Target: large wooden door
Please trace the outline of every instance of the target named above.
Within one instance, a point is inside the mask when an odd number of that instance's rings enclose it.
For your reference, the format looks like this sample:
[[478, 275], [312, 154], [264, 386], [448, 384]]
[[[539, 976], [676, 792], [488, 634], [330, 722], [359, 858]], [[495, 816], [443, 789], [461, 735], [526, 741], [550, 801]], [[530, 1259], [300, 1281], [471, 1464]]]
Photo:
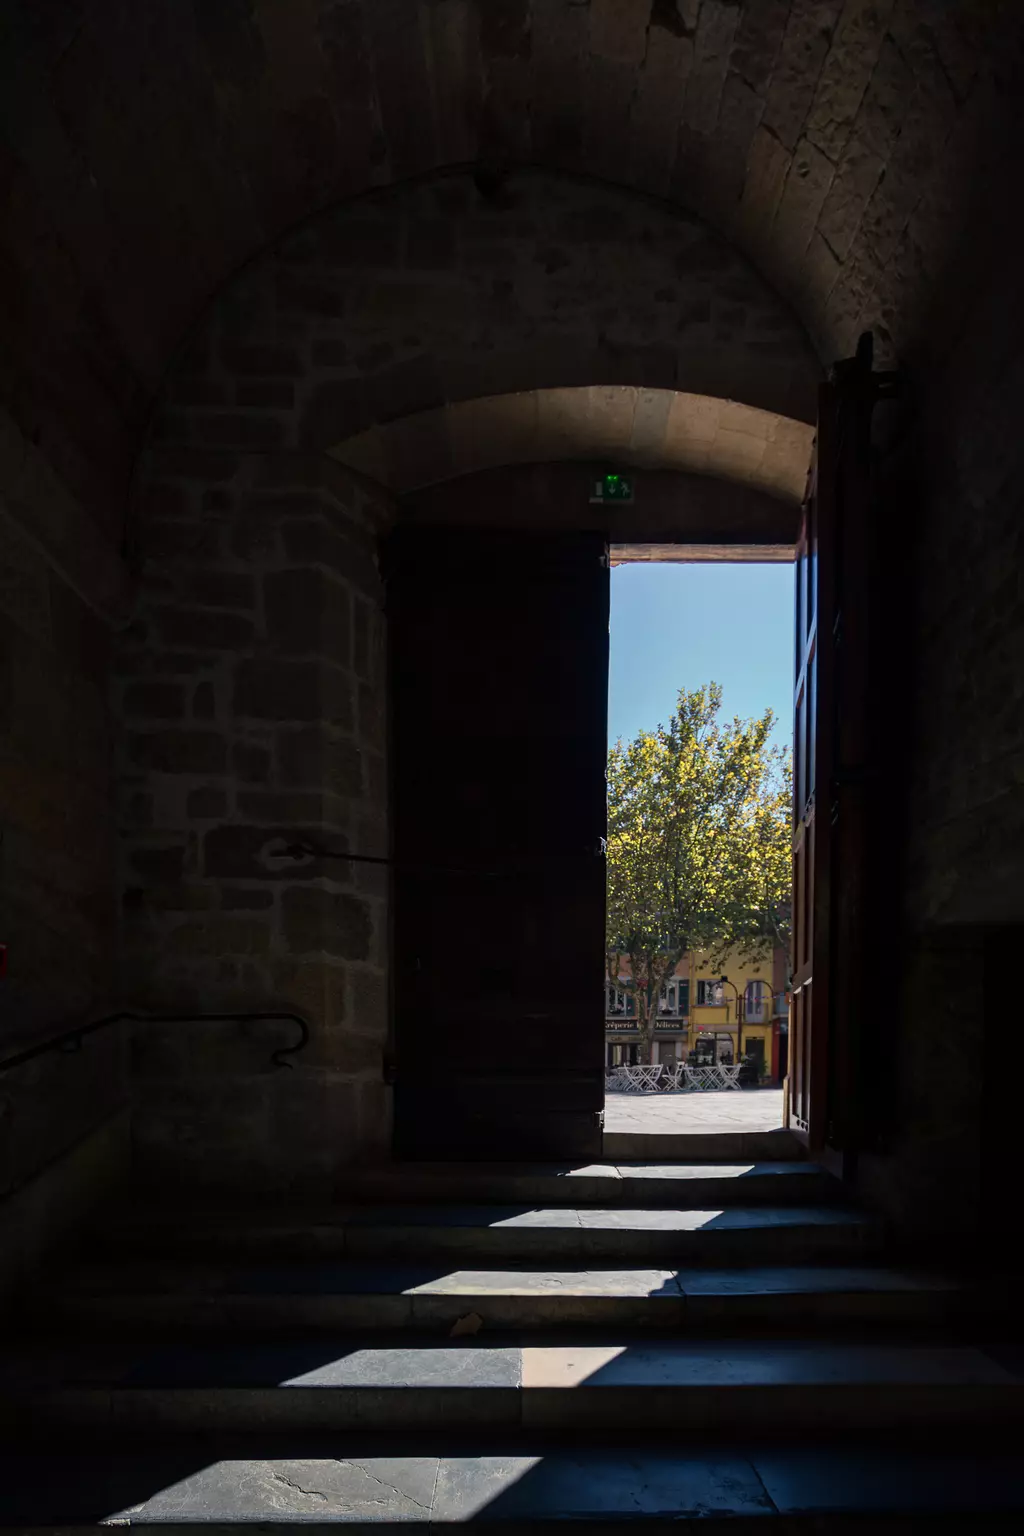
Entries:
[[864, 336], [854, 359], [838, 364], [819, 392], [817, 433], [796, 555], [795, 648], [792, 998], [788, 1060], [787, 1122], [815, 1151], [827, 1146], [854, 1151], [858, 1132], [858, 1036], [866, 1004], [865, 859], [868, 831], [865, 798], [870, 770], [868, 659], [870, 463], [871, 412], [876, 401], [894, 388], [893, 375], [872, 373], [871, 337]]
[[[825, 726], [832, 683], [832, 655], [827, 614], [831, 606], [832, 566], [830, 457], [833, 450], [834, 386], [827, 382], [819, 391], [817, 434], [796, 552], [795, 579], [795, 640], [792, 977], [788, 1051], [787, 1116], [789, 1127], [815, 1148], [821, 1145], [824, 1127], [826, 1055], [828, 1040], [828, 940], [830, 849], [826, 795], [817, 791], [828, 783], [831, 733]], [[823, 521], [827, 525], [823, 550], [821, 534]]]
[[601, 535], [530, 535], [419, 528], [395, 532], [387, 552], [393, 715], [395, 1106], [397, 1151], [404, 1157], [490, 1158], [593, 1157], [600, 1153], [604, 1082], [603, 938], [605, 891], [604, 850], [609, 574], [606, 542]]

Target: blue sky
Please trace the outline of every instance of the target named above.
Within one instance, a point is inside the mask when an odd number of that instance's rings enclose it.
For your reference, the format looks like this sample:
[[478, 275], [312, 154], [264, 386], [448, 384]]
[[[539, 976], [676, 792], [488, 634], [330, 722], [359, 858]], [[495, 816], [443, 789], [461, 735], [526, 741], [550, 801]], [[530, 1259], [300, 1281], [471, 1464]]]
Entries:
[[629, 737], [670, 717], [678, 689], [717, 680], [723, 687], [723, 718], [758, 716], [769, 705], [776, 713], [775, 743], [790, 746], [792, 733], [793, 601], [793, 566], [782, 565], [632, 563], [611, 571], [611, 629], [609, 709], [609, 741]]

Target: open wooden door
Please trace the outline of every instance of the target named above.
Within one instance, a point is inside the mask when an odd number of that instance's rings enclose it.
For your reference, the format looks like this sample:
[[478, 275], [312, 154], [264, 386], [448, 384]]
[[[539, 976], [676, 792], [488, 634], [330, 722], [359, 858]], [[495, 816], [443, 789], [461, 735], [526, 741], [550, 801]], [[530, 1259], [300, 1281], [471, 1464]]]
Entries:
[[588, 1158], [600, 1155], [604, 1086], [603, 942], [605, 891], [604, 857], [609, 571], [604, 536], [485, 533], [463, 528], [414, 528], [393, 533], [386, 553], [392, 684], [396, 1149], [403, 1158]]
[[871, 415], [875, 402], [894, 389], [893, 375], [873, 373], [871, 336], [864, 336], [853, 360], [837, 364], [819, 392], [817, 433], [796, 555], [792, 980], [786, 1106], [787, 1124], [817, 1153], [827, 1146], [848, 1153], [855, 1150], [859, 1115], [857, 1062], [858, 1024], [865, 1002], [865, 853], [868, 831], [865, 797], [869, 771], [868, 617], [870, 598], [869, 540]]

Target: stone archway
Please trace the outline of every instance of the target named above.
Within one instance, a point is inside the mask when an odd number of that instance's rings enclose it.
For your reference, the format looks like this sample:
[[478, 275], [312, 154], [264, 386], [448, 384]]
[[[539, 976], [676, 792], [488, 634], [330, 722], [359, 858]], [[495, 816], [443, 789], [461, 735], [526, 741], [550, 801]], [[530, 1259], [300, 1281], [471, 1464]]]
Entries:
[[221, 293], [171, 369], [154, 422], [151, 444], [237, 450], [324, 449], [377, 426], [487, 395], [594, 385], [630, 385], [720, 398], [803, 422], [812, 422], [819, 365], [798, 319], [737, 251], [697, 219], [667, 205], [580, 178], [525, 171], [510, 179], [499, 201], [482, 196], [469, 173], [453, 173], [388, 189], [317, 216], [252, 263]]
[[417, 413], [365, 431], [330, 448], [331, 457], [399, 494], [500, 466], [579, 459], [611, 459], [620, 464], [697, 474], [742, 485], [795, 504], [803, 495], [814, 431], [808, 424], [731, 400], [671, 390], [621, 385], [596, 385], [588, 387], [533, 390], [456, 402], [433, 411]]
[[[167, 1006], [243, 1006], [255, 997], [303, 1008], [316, 1024], [313, 1044], [293, 1073], [270, 1075], [250, 1045], [251, 1071], [238, 1073], [238, 1047], [157, 1034], [139, 1065], [140, 1148], [155, 1170], [180, 1158], [174, 1105], [197, 1134], [190, 1177], [284, 1183], [387, 1149], [390, 1095], [380, 1073], [387, 1021], [387, 881], [381, 871], [335, 858], [287, 855], [295, 842], [379, 857], [388, 852], [384, 597], [376, 560], [376, 535], [398, 515], [395, 494], [487, 466], [577, 458], [616, 448], [685, 487], [703, 479], [757, 505], [800, 498], [819, 368], [799, 324], [739, 255], [694, 219], [609, 188], [539, 173], [517, 177], [499, 203], [483, 199], [469, 174], [390, 189], [312, 220], [247, 269], [219, 296], [171, 372], [153, 425], [131, 534], [142, 572], [137, 618], [121, 649], [123, 877], [126, 953], [135, 996]], [[218, 1115], [219, 1096], [231, 1092], [235, 1114]], [[702, 515], [715, 517], [714, 497], [701, 497]]]

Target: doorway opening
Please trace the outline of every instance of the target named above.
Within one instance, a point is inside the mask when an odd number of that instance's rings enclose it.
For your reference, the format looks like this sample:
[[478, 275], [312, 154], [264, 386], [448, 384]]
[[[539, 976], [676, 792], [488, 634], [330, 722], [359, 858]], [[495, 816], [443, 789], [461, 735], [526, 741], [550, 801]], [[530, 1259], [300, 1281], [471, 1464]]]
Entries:
[[[701, 568], [788, 564], [785, 593], [762, 609], [731, 597], [718, 604], [751, 660], [764, 652], [764, 614], [774, 614], [793, 645], [789, 690], [778, 697], [778, 727], [793, 719], [792, 864], [792, 983], [731, 974], [731, 960], [659, 980], [690, 983], [686, 1057], [696, 1048], [697, 1006], [718, 1011], [703, 1048], [716, 1056], [707, 1069], [736, 1068], [758, 1020], [736, 1018], [738, 1009], [764, 1010], [765, 996], [746, 993], [747, 980], [764, 980], [788, 1007], [788, 1041], [752, 1054], [786, 1085], [782, 1142], [847, 1162], [874, 1132], [862, 1022], [867, 1013], [868, 883], [879, 875], [866, 856], [882, 777], [869, 719], [870, 669], [883, 653], [872, 588], [871, 419], [875, 403], [892, 392], [892, 376], [873, 372], [870, 334], [818, 387], [817, 426], [757, 420], [753, 458], [787, 465], [785, 481], [761, 492], [730, 428], [721, 430], [723, 458], [660, 448], [657, 467], [644, 468], [642, 514], [595, 464], [542, 459], [548, 437], [522, 450], [527, 460], [409, 489], [383, 551], [388, 613], [390, 813], [394, 874], [390, 906], [395, 1146], [402, 1157], [592, 1159], [605, 1154], [606, 1009], [607, 758], [610, 562], [680, 563]], [[703, 397], [678, 397], [683, 416], [706, 436]], [[726, 1001], [697, 1000], [697, 983], [722, 983]], [[765, 704], [759, 699], [741, 711], [752, 719]]]
[[721, 549], [612, 545], [609, 662], [607, 891], [604, 987], [605, 1014], [606, 1134], [777, 1130], [783, 1126], [783, 1087], [788, 1065], [792, 839], [792, 753], [794, 648], [794, 566], [792, 551], [745, 549], [739, 559], [723, 559]]

